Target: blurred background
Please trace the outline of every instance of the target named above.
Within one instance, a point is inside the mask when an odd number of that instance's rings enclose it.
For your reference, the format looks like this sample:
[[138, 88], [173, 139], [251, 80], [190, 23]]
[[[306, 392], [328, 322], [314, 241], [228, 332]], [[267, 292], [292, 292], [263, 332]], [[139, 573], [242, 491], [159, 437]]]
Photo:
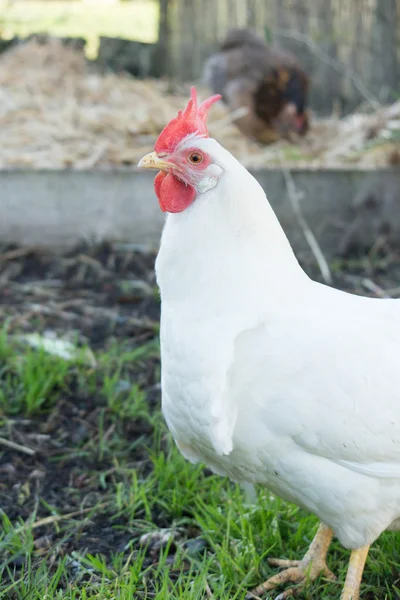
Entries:
[[6, 244], [41, 245], [62, 249], [87, 239], [125, 241], [142, 248], [157, 248], [163, 218], [154, 199], [151, 174], [136, 172], [137, 161], [152, 149], [162, 127], [186, 104], [191, 85], [196, 84], [200, 98], [219, 92], [223, 100], [212, 108], [208, 130], [258, 178], [300, 258], [316, 260], [301, 218], [305, 220], [327, 260], [364, 254], [372, 249], [398, 248], [400, 237], [399, 165], [400, 157], [400, 0], [140, 0], [0, 0], [0, 123], [1, 127], [0, 170], [3, 191], [0, 237]]
[[[399, 92], [399, 60], [398, 35], [400, 18], [398, 0], [351, 0], [281, 0], [191, 0], [2, 0], [0, 28], [3, 49], [20, 39], [35, 33], [45, 33], [61, 37], [77, 37], [81, 43], [86, 45], [85, 52], [90, 59], [97, 59], [101, 66], [127, 71], [137, 76], [167, 75], [180, 80], [194, 80], [201, 76], [205, 60], [216, 50], [230, 27], [246, 27], [257, 31], [268, 43], [292, 51], [312, 78], [311, 103], [316, 110], [327, 113], [338, 103], [341, 110], [348, 112], [365, 100], [364, 93], [355, 86], [351, 75], [357, 75], [371, 94], [381, 101], [394, 100]], [[129, 45], [128, 40], [148, 44], [142, 47]]]
[[399, 184], [400, 142], [400, 0], [352, 0], [116, 0], [0, 0], [0, 122], [1, 126], [0, 171], [4, 183], [0, 235], [5, 243], [40, 244], [63, 247], [87, 238], [125, 240], [140, 246], [157, 247], [163, 220], [154, 201], [150, 176], [135, 171], [138, 160], [150, 150], [163, 127], [187, 101], [191, 84], [195, 84], [201, 99], [212, 93], [220, 93], [223, 99], [210, 111], [209, 132], [259, 178], [297, 253], [311, 250], [296, 213], [300, 206], [328, 258], [366, 252], [372, 247], [398, 243], [400, 236]]
[[[112, 144], [96, 162], [126, 163], [140, 158], [141, 151], [134, 152], [132, 145], [145, 141], [138, 135], [156, 133], [183, 101], [170, 99], [172, 94], [187, 95], [187, 89], [178, 83], [193, 82], [204, 86], [203, 94], [209, 93], [212, 86], [205, 70], [209, 57], [215, 54], [231, 28], [246, 28], [257, 33], [271, 48], [293, 53], [308, 79], [307, 97], [308, 107], [314, 116], [342, 118], [352, 112], [364, 113], [398, 101], [400, 92], [400, 66], [399, 49], [400, 9], [398, 0], [310, 0], [97, 0], [1, 0], [0, 34], [2, 102], [3, 124], [18, 127], [9, 131], [11, 138], [27, 128], [26, 115], [22, 115], [23, 123], [16, 122], [19, 116], [15, 111], [24, 101], [23, 93], [35, 96], [43, 111], [36, 115], [43, 120], [41, 134], [44, 142], [48, 133], [46, 123], [50, 111], [57, 118], [49, 96], [55, 101], [57, 94], [64, 94], [66, 103], [74, 102], [82, 109], [80, 126], [89, 135], [100, 135], [96, 129], [103, 127], [105, 137], [113, 134], [107, 126], [105, 99], [109, 105], [108, 118], [112, 118], [120, 136], [118, 152]], [[384, 138], [398, 141], [398, 127], [382, 128], [382, 120], [353, 121], [339, 134], [336, 121], [334, 131], [325, 123], [303, 147], [303, 154], [294, 147], [285, 148], [288, 159], [296, 158], [304, 163], [332, 164], [338, 162], [337, 154], [343, 154], [343, 135], [352, 127], [351, 135], [366, 136], [370, 144], [363, 144], [363, 150], [374, 150], [360, 162], [387, 164], [389, 158], [376, 151], [376, 144]], [[26, 164], [31, 161], [39, 166], [54, 166], [80, 162], [69, 155], [59, 156], [56, 139], [51, 159], [25, 149], [19, 158], [4, 147], [0, 155], [0, 165]], [[223, 135], [230, 137], [226, 144], [245, 161], [258, 150], [239, 139], [234, 140], [232, 131], [223, 126]], [[72, 106], [60, 107], [60, 122], [71, 121]], [[255, 167], [275, 160], [268, 155], [252, 161]], [[354, 154], [362, 148], [353, 141], [351, 162], [359, 162]], [[247, 58], [249, 65], [260, 65], [260, 56]], [[111, 73], [130, 75], [135, 79], [106, 77]], [[269, 70], [263, 65], [255, 76], [261, 79]], [[18, 78], [21, 96], [12, 87], [14, 79]], [[398, 110], [393, 109], [389, 117], [399, 119]], [[279, 59], [267, 66], [280, 68]], [[123, 149], [127, 134], [130, 148]], [[80, 148], [83, 157], [94, 160]], [[105, 79], [96, 78], [92, 75], [102, 73]]]

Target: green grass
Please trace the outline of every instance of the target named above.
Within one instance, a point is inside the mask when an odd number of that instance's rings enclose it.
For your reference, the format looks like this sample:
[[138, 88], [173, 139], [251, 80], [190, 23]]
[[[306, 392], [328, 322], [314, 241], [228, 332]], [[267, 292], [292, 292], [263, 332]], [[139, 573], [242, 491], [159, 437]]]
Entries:
[[[0, 545], [0, 598], [15, 600], [129, 600], [136, 599], [207, 600], [211, 590], [213, 600], [244, 600], [248, 588], [259, 583], [273, 573], [266, 560], [269, 555], [300, 559], [316, 531], [317, 519], [272, 496], [260, 487], [256, 504], [246, 502], [242, 489], [225, 479], [211, 474], [201, 465], [191, 465], [180, 455], [166, 430], [158, 405], [151, 398], [151, 386], [145, 383], [143, 374], [150, 364], [156, 382], [158, 378], [158, 340], [151, 340], [142, 346], [116, 345], [96, 355], [96, 367], [78, 359], [65, 363], [40, 351], [27, 350], [3, 332], [0, 337], [2, 411], [0, 436], [4, 438], [11, 429], [29, 427], [32, 432], [50, 432], [57, 441], [56, 450], [48, 453], [42, 448], [38, 461], [47, 470], [58, 469], [57, 474], [70, 469], [65, 486], [57, 489], [61, 496], [47, 495], [46, 486], [36, 487], [25, 470], [17, 491], [0, 489], [0, 494], [16, 493], [16, 503], [1, 512]], [[362, 590], [363, 598], [398, 599], [398, 576], [400, 552], [399, 536], [388, 532], [373, 546], [368, 559]], [[322, 578], [306, 587], [299, 597], [339, 599], [349, 553], [334, 542], [327, 561], [338, 577], [337, 583], [327, 583]], [[77, 405], [79, 421], [90, 427], [90, 434], [73, 445], [70, 437], [63, 443], [69, 427], [68, 407]], [[117, 536], [97, 552], [95, 548], [85, 552], [85, 536], [94, 536], [93, 524], [100, 528], [100, 537], [111, 534]], [[9, 452], [0, 445], [2, 464], [19, 464], [20, 456]], [[167, 527], [173, 537], [157, 548], [155, 533]], [[28, 393], [30, 385], [35, 391], [27, 402], [22, 399], [21, 389]], [[48, 426], [55, 414], [60, 420], [52, 431]], [[139, 541], [146, 532], [152, 535], [143, 546]], [[123, 535], [123, 548], [119, 547], [117, 539]], [[40, 519], [52, 521], [40, 526]]]
[[2, 37], [11, 37], [15, 35], [25, 37], [33, 33], [50, 33], [57, 36], [85, 37], [88, 41], [87, 53], [92, 57], [96, 54], [99, 36], [120, 37], [145, 42], [155, 42], [157, 38], [158, 18], [158, 3], [154, 0], [138, 0], [111, 5], [100, 1], [91, 3], [63, 0], [45, 1], [27, 0], [0, 4], [0, 33]]
[[29, 416], [35, 413], [45, 404], [50, 402], [58, 387], [62, 385], [68, 373], [68, 364], [63, 360], [48, 355], [43, 350], [31, 351], [21, 355], [14, 355], [1, 367], [0, 372], [3, 382], [0, 392], [0, 409], [9, 414], [17, 414], [21, 412]]

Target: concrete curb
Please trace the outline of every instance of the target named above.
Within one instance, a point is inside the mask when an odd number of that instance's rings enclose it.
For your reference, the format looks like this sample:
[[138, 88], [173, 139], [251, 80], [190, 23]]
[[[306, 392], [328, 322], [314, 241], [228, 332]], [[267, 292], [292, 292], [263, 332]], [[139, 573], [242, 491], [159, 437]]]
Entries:
[[[73, 171], [25, 171], [17, 170], [0, 172], [0, 242], [60, 248], [71, 246], [83, 238], [125, 241], [144, 246], [157, 247], [164, 219], [154, 195], [153, 184], [154, 174], [133, 169]], [[389, 168], [371, 171], [347, 169], [318, 170], [300, 169], [291, 171], [295, 187], [304, 194], [300, 204], [304, 215], [327, 256], [335, 256], [352, 227], [351, 237], [359, 236], [366, 245], [371, 245], [382, 227], [388, 227], [396, 240], [400, 242], [400, 169]], [[264, 169], [252, 172], [265, 190], [272, 205], [296, 251], [302, 251], [308, 248], [294, 215], [288, 196], [285, 180], [281, 171]]]

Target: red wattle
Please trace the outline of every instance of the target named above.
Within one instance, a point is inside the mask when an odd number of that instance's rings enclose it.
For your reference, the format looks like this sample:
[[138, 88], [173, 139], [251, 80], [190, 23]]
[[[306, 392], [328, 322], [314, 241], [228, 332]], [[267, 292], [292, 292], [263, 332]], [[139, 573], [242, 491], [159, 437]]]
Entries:
[[191, 186], [187, 185], [178, 179], [172, 174], [161, 171], [156, 175], [154, 182], [154, 187], [162, 212], [176, 213], [181, 212], [184, 210], [194, 201], [196, 193], [195, 189]]

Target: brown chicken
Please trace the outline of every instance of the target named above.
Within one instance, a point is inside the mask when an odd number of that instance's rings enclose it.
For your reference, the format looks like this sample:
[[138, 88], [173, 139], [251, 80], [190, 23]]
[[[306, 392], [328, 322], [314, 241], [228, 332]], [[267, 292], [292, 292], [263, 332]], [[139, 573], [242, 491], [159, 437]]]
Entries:
[[219, 52], [210, 56], [205, 65], [204, 74], [207, 83], [215, 93], [221, 94], [224, 101], [232, 112], [242, 108], [247, 109], [247, 113], [235, 118], [235, 123], [245, 135], [267, 145], [281, 137], [287, 137], [294, 133], [303, 135], [309, 130], [309, 117], [306, 109], [309, 79], [293, 55], [270, 47], [252, 31], [245, 29], [231, 29], [222, 43]]

